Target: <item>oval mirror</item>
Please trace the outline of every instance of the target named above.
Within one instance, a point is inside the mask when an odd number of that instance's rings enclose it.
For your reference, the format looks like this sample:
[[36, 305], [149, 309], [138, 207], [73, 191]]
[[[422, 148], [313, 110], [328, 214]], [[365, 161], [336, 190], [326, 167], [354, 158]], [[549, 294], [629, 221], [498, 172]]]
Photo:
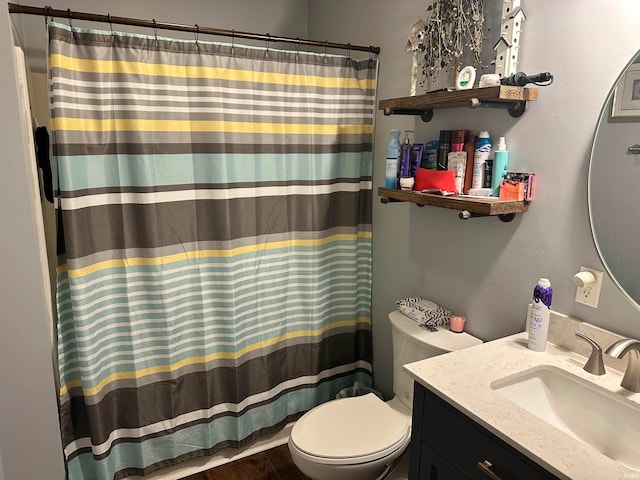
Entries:
[[626, 67], [609, 94], [600, 115], [591, 154], [588, 185], [589, 209], [592, 231], [597, 250], [608, 272], [617, 284], [635, 305], [640, 309], [640, 210], [636, 203], [640, 194], [640, 52]]

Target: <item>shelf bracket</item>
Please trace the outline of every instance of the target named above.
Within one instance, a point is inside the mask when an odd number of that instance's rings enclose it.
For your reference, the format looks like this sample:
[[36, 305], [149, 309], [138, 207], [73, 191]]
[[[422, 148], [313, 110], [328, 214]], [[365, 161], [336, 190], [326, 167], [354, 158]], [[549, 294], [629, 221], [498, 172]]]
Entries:
[[433, 111], [434, 110], [430, 109], [422, 112], [421, 115], [420, 115], [423, 122], [427, 123], [431, 121], [433, 117]]
[[418, 110], [412, 109], [399, 109], [385, 108], [383, 112], [385, 116], [396, 115], [409, 115], [420, 116], [423, 122], [429, 122], [433, 117], [433, 109]]
[[[523, 115], [526, 109], [526, 101], [497, 102], [485, 100], [481, 100], [477, 98], [473, 98], [468, 101], [468, 106], [473, 109], [480, 108], [494, 108], [507, 110], [507, 111], [511, 117], [517, 118]], [[419, 110], [413, 109], [397, 109], [388, 108], [384, 109], [384, 116], [397, 115], [407, 115], [420, 116], [423, 122], [427, 123], [432, 120], [434, 114], [433, 109], [423, 109]]]
[[486, 215], [469, 212], [468, 210], [463, 210], [459, 212], [458, 217], [463, 220], [466, 220], [472, 218], [481, 217], [485, 217]]
[[526, 101], [518, 101], [518, 102], [511, 103], [509, 108], [507, 109], [510, 116], [514, 118], [517, 118], [523, 115], [526, 109]]
[[[458, 215], [460, 219], [465, 220], [472, 218], [492, 216], [490, 215], [481, 214], [470, 212], [468, 210], [460, 211]], [[510, 213], [506, 214], [500, 214], [496, 215], [500, 221], [507, 223], [512, 221], [515, 217], [516, 213]]]
[[503, 222], [507, 223], [512, 221], [515, 218], [516, 214], [514, 213], [510, 213], [506, 214], [499, 214], [497, 215], [499, 219]]
[[[404, 203], [404, 201], [400, 200], [393, 199], [388, 197], [380, 197], [380, 202], [385, 205], [391, 202], [396, 203]], [[418, 206], [418, 207], [422, 207], [426, 206], [424, 204], [416, 203], [414, 204]]]
[[526, 108], [526, 101], [514, 101], [506, 103], [507, 102], [496, 102], [484, 100], [480, 100], [477, 98], [473, 98], [469, 100], [469, 108], [478, 108], [482, 107], [489, 108], [496, 108], [505, 109], [508, 111], [509, 115], [515, 118], [519, 117], [525, 112]]

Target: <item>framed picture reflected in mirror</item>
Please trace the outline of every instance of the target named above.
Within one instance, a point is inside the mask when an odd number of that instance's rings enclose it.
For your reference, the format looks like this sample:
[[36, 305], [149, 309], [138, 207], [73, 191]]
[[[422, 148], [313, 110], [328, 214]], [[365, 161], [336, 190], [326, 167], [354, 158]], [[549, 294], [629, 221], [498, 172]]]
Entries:
[[610, 118], [611, 121], [640, 121], [640, 63], [633, 63], [627, 70], [621, 78], [615, 89]]

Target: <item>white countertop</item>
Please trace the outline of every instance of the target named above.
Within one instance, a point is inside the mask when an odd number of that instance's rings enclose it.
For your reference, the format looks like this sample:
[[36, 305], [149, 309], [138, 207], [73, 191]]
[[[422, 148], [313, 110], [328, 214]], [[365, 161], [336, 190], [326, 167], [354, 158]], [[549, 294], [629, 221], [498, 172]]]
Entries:
[[480, 345], [405, 365], [405, 370], [417, 381], [525, 455], [560, 478], [575, 480], [611, 480], [640, 479], [640, 471], [630, 469], [602, 454], [594, 448], [579, 441], [550, 425], [512, 402], [490, 387], [495, 380], [542, 365], [554, 366], [594, 383], [608, 390], [640, 404], [640, 393], [632, 393], [620, 387], [621, 373], [608, 366], [606, 375], [595, 376], [583, 371], [585, 357], [549, 342], [545, 352], [535, 352], [527, 349], [527, 333], [521, 333]]

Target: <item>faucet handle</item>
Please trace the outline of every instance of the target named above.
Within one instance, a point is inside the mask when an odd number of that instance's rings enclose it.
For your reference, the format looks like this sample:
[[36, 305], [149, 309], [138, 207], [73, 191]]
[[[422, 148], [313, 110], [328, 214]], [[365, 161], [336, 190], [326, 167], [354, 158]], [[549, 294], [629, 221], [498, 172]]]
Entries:
[[584, 366], [583, 369], [589, 373], [596, 375], [602, 375], [606, 373], [603, 361], [602, 349], [596, 342], [586, 335], [578, 332], [574, 335], [585, 340], [590, 344], [592, 348], [592, 352]]
[[623, 388], [633, 392], [640, 392], [640, 341], [628, 338], [624, 338], [609, 346], [605, 353], [617, 358], [621, 358], [628, 353], [628, 363], [622, 380], [620, 384]]

